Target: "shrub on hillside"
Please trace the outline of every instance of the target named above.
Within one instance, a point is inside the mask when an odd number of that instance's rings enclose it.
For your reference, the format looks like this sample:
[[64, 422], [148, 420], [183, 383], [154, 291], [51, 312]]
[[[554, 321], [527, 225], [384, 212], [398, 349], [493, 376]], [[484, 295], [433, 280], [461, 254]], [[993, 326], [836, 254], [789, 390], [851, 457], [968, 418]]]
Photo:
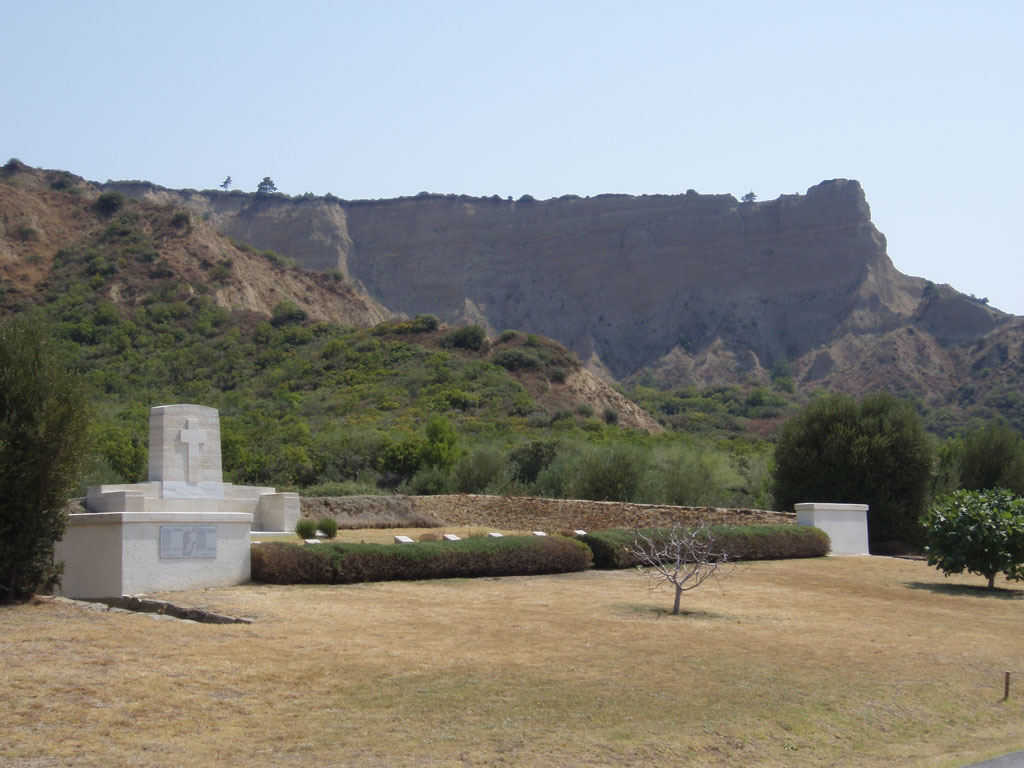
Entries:
[[[831, 545], [827, 534], [819, 529], [805, 526], [785, 525], [754, 525], [750, 526], [715, 526], [709, 529], [722, 549], [733, 560], [767, 560], [821, 557], [828, 553]], [[595, 568], [618, 569], [635, 567], [641, 563], [628, 549], [636, 540], [636, 531], [617, 529], [591, 532], [579, 538], [593, 551]], [[667, 530], [643, 529], [643, 533], [656, 541], [662, 536], [667, 535]]]
[[97, 211], [106, 216], [110, 216], [123, 207], [125, 200], [124, 196], [120, 193], [115, 191], [110, 191], [101, 194], [96, 200], [95, 205]]
[[455, 542], [421, 542], [399, 545], [328, 543], [298, 546], [277, 542], [252, 546], [252, 579], [267, 583], [354, 583], [378, 581], [466, 577], [490, 577], [572, 572], [586, 570], [591, 564], [591, 551], [578, 541], [555, 536], [537, 537], [471, 538]]
[[445, 334], [441, 340], [441, 345], [446, 348], [455, 349], [465, 349], [477, 351], [483, 349], [487, 341], [486, 331], [482, 326], [474, 324], [454, 329]]
[[315, 537], [317, 529], [317, 522], [311, 519], [306, 518], [302, 518], [297, 521], [295, 528], [295, 531], [298, 536], [303, 539], [311, 539]]
[[429, 314], [418, 314], [413, 319], [411, 326], [411, 330], [418, 333], [434, 331], [439, 327], [439, 320], [435, 315]]
[[491, 358], [491, 362], [510, 371], [528, 370], [527, 371], [537, 370], [544, 367], [544, 362], [536, 352], [520, 347], [513, 347], [497, 351]]

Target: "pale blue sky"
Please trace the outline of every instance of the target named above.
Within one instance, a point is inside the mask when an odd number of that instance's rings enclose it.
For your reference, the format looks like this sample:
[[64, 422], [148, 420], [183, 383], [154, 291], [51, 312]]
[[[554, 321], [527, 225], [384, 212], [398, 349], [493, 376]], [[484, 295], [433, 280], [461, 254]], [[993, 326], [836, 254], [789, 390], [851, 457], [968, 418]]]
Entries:
[[286, 193], [331, 193], [347, 199], [413, 195], [421, 191], [545, 198], [566, 194], [704, 192], [742, 194], [752, 189], [764, 200], [836, 177], [860, 179], [897, 268], [987, 298], [1000, 309], [1024, 315], [1024, 256], [1016, 231], [1024, 198], [1024, 170], [1020, 139], [1024, 109], [1024, 2], [687, 2], [379, 1], [375, 2], [241, 1], [112, 2], [0, 0], [3, 24], [0, 153], [38, 167], [66, 169], [94, 180], [139, 178], [170, 187], [214, 188], [229, 174], [239, 188], [252, 190], [266, 174]]

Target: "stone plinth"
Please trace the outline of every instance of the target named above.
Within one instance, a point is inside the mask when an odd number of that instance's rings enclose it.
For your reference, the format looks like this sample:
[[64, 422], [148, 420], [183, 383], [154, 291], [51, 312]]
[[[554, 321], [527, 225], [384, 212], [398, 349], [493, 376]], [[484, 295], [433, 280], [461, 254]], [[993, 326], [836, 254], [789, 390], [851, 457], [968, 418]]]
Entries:
[[150, 592], [231, 586], [248, 582], [250, 578], [250, 527], [253, 515], [244, 513], [173, 513], [111, 512], [70, 515], [68, 528], [62, 541], [56, 543], [55, 558], [65, 564], [61, 593], [70, 598], [106, 598]]
[[798, 524], [820, 528], [828, 534], [831, 540], [831, 555], [869, 555], [867, 519], [868, 505], [856, 504], [818, 503], [800, 503], [795, 505]]

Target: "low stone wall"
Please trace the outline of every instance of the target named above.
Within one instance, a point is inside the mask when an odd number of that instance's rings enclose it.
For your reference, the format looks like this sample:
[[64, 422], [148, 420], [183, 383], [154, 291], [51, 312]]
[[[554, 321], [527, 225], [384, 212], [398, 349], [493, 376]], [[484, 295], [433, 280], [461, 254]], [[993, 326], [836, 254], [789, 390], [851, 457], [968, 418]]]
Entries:
[[658, 526], [705, 521], [711, 524], [747, 525], [754, 524], [796, 524], [796, 514], [748, 509], [729, 509], [702, 507], [683, 507], [527, 497], [460, 495], [430, 496], [362, 496], [319, 498], [302, 498], [302, 516], [307, 517], [333, 516], [341, 523], [351, 518], [399, 520], [406, 515], [433, 518], [443, 524], [453, 526], [484, 526], [508, 530], [542, 530], [550, 532], [579, 529], [588, 530]]

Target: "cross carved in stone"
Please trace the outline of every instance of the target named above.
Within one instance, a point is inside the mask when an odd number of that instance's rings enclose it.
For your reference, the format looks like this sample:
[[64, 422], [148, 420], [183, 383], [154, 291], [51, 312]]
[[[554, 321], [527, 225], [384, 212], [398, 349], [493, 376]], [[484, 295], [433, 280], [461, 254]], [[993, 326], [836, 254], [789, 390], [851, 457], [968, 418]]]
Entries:
[[196, 427], [196, 419], [188, 418], [186, 427], [181, 429], [179, 440], [187, 446], [186, 473], [186, 482], [198, 482], [198, 463], [200, 451], [200, 446], [207, 443], [207, 431]]

